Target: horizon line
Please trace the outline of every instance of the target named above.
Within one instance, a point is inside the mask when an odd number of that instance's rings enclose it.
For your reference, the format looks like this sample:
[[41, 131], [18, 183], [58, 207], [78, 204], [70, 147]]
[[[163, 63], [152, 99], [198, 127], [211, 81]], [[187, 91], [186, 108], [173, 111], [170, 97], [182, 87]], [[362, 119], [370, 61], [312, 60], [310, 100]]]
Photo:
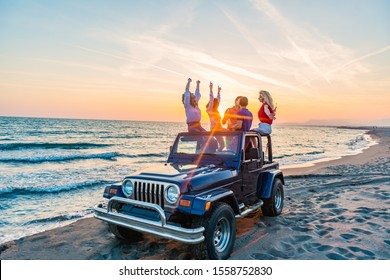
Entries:
[[[351, 127], [368, 127], [373, 126], [386, 127], [390, 126], [390, 118], [385, 118], [385, 119], [369, 121], [373, 124], [359, 124], [353, 121], [348, 119], [333, 119], [313, 120], [309, 120], [301, 122], [290, 122], [274, 123], [273, 126], [317, 126], [338, 127], [342, 126]], [[170, 123], [181, 123], [185, 124], [185, 121], [173, 121], [165, 120], [167, 121], [155, 120], [148, 120], [126, 119], [113, 119], [91, 118], [65, 117], [58, 117], [28, 116], [0, 115], [0, 118], [19, 118], [36, 119], [40, 119], [77, 120], [103, 121], [120, 121], [127, 122], [125, 121], [140, 122], [147, 122]], [[373, 123], [377, 122], [382, 122], [384, 121], [389, 121], [389, 124], [383, 124], [377, 125]], [[200, 122], [206, 124], [211, 124], [208, 122]], [[332, 122], [336, 122], [333, 125]]]

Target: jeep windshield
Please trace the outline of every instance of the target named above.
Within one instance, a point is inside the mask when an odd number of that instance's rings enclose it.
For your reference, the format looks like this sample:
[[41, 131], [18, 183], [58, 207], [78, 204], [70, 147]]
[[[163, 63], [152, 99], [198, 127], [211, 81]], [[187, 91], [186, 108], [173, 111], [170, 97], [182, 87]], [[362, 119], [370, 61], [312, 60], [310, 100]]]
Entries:
[[235, 132], [216, 132], [212, 134], [209, 132], [202, 132], [200, 133], [183, 133], [179, 134], [173, 147], [171, 151], [171, 155], [176, 156], [194, 156], [199, 158], [199, 156], [206, 157], [214, 157], [218, 158], [225, 157], [233, 157], [237, 156], [239, 144], [241, 140], [242, 134]]

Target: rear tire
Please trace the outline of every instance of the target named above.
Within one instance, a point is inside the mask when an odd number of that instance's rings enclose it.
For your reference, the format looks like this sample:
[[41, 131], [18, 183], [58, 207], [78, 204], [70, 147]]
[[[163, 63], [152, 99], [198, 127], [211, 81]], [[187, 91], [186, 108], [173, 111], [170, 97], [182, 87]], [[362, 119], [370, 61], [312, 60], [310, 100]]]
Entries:
[[279, 178], [276, 178], [273, 183], [273, 186], [271, 192], [271, 197], [267, 199], [263, 199], [264, 203], [261, 208], [262, 210], [263, 215], [268, 216], [276, 216], [280, 215], [283, 209], [284, 203], [284, 188], [282, 182]]
[[201, 225], [205, 227], [205, 233], [204, 231], [205, 240], [201, 243], [194, 245], [193, 249], [193, 253], [197, 259], [209, 259], [220, 260], [227, 259], [230, 255], [233, 249], [236, 237], [236, 222], [234, 213], [231, 207], [225, 203], [219, 203], [208, 217], [203, 219]]

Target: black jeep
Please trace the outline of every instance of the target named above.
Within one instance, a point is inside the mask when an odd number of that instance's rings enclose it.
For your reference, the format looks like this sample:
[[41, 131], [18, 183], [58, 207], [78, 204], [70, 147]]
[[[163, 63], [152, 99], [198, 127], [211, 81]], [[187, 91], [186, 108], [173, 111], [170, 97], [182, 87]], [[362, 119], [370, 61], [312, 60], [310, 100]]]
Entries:
[[260, 207], [264, 216], [278, 216], [282, 211], [284, 200], [284, 178], [278, 164], [272, 160], [271, 136], [261, 137], [257, 132], [202, 132], [200, 133], [179, 133], [171, 149], [167, 163], [131, 175], [123, 179], [121, 184], [107, 186], [104, 191], [104, 197], [109, 199], [107, 205], [99, 205], [94, 208], [95, 217], [107, 222], [112, 233], [119, 238], [130, 239], [136, 234], [147, 233], [193, 245], [193, 253], [196, 258], [227, 259], [233, 250], [236, 234], [236, 218], [242, 218]]

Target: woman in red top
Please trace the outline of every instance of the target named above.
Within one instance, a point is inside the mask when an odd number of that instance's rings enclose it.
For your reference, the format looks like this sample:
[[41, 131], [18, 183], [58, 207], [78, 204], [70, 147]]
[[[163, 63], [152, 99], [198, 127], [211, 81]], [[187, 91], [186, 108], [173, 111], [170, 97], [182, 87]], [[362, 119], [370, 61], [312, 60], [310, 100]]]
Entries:
[[276, 108], [273, 103], [273, 100], [269, 92], [262, 89], [259, 93], [259, 100], [262, 104], [258, 112], [258, 117], [260, 122], [257, 128], [253, 129], [258, 132], [262, 135], [268, 135], [272, 133], [272, 128], [271, 126], [275, 117], [276, 112]]

